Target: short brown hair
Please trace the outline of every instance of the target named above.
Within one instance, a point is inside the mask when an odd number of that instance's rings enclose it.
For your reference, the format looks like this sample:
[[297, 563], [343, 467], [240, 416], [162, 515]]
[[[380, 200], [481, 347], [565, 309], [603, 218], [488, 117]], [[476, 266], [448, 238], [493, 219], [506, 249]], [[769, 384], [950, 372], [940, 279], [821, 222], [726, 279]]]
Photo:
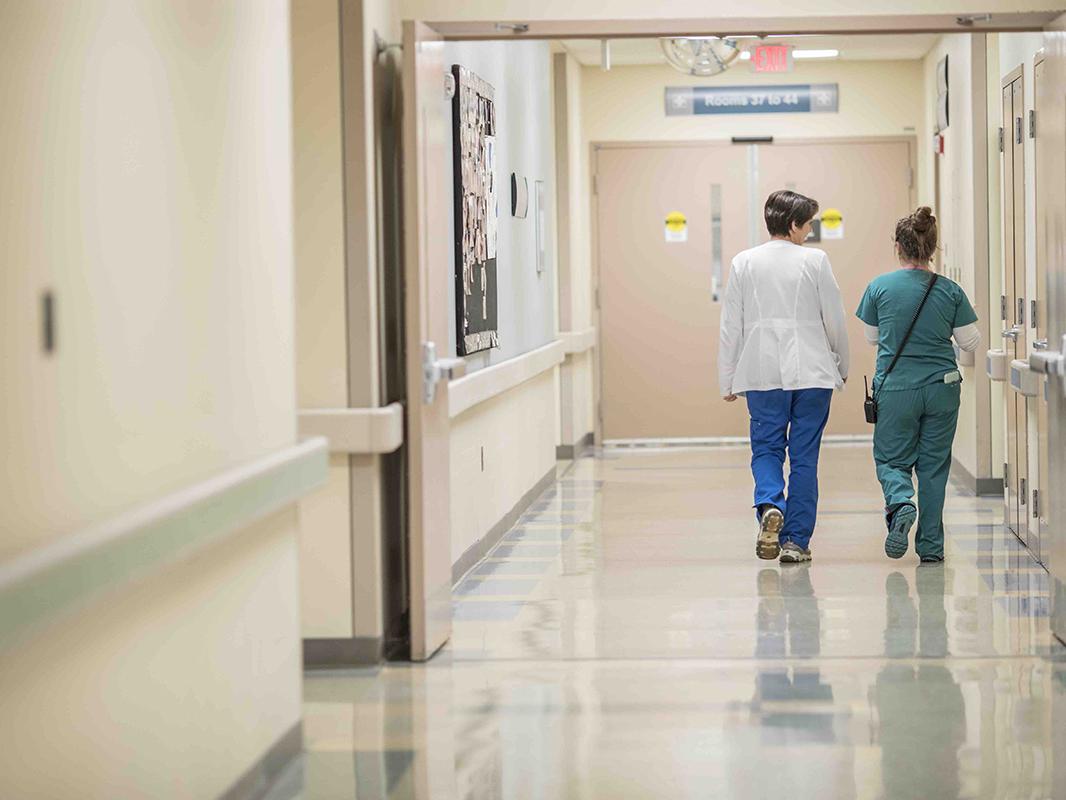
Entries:
[[799, 228], [813, 219], [819, 210], [818, 202], [808, 197], [789, 190], [780, 190], [769, 195], [764, 208], [764, 219], [769, 233], [773, 236], [789, 236], [791, 232], [791, 227], [793, 223]]
[[895, 229], [895, 240], [904, 259], [914, 264], [927, 264], [935, 254], [938, 243], [937, 221], [930, 208], [925, 206], [918, 208], [914, 213], [899, 220]]

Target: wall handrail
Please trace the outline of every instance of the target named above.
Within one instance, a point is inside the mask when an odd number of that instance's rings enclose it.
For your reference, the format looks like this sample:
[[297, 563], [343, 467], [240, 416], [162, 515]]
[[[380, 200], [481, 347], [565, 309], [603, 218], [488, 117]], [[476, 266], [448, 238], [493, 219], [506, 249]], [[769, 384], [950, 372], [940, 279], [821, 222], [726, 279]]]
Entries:
[[561, 332], [557, 335], [564, 345], [565, 354], [568, 356], [581, 354], [595, 348], [597, 343], [597, 330], [594, 326], [585, 329], [576, 331]]
[[149, 572], [182, 559], [195, 550], [215, 542], [291, 504], [325, 482], [328, 464], [327, 441], [319, 437], [287, 447], [220, 473], [111, 518], [54, 540], [0, 564], [0, 647], [8, 646], [31, 627], [87, 602], [108, 588], [134, 581]]
[[323, 436], [328, 440], [331, 453], [358, 455], [388, 454], [396, 451], [404, 442], [404, 417], [402, 404], [394, 403], [387, 406], [376, 408], [339, 408], [301, 409], [297, 415], [300, 436]]
[[453, 419], [477, 405], [518, 386], [563, 362], [565, 358], [564, 341], [557, 339], [549, 344], [503, 362], [466, 375], [449, 383], [449, 415]]

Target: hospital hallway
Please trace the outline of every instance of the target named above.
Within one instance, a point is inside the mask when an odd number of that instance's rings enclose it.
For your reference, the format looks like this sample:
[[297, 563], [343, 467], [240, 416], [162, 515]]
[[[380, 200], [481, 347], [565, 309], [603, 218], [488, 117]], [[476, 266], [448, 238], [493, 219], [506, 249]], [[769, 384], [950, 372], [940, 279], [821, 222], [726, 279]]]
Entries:
[[822, 452], [820, 513], [810, 564], [786, 565], [755, 558], [748, 446], [689, 448], [611, 448], [559, 465], [557, 479], [455, 589], [453, 635], [443, 651], [426, 664], [393, 663], [378, 668], [306, 673], [304, 798], [421, 797], [419, 786], [433, 786], [432, 798], [718, 798], [795, 796], [833, 798], [1047, 798], [1066, 793], [1066, 650], [1048, 630], [1048, 574], [1003, 526], [1002, 499], [977, 498], [953, 481], [948, 492], [945, 563], [920, 565], [912, 550], [897, 562], [884, 557], [881, 499], [867, 442], [827, 444]]

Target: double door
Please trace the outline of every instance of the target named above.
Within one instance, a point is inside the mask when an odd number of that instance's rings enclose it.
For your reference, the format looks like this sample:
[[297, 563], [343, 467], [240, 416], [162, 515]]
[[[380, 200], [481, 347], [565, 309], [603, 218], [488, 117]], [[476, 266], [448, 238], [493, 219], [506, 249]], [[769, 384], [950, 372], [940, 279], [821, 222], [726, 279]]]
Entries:
[[[1004, 348], [1009, 360], [1027, 359], [1028, 337], [1025, 275], [1025, 165], [1024, 142], [1027, 135], [1023, 75], [1020, 68], [1005, 79], [1002, 90], [1003, 136], [1003, 151], [1002, 158], [1004, 283], [1003, 298]], [[1028, 399], [1012, 389], [1009, 380], [1004, 386], [1007, 435], [1007, 445], [1004, 480], [1005, 516], [1007, 527], [1025, 543], [1029, 540], [1030, 491], [1028, 469]]]
[[791, 189], [819, 200], [822, 210], [838, 209], [844, 218], [812, 245], [827, 251], [843, 296], [852, 358], [851, 377], [843, 395], [835, 397], [827, 433], [852, 435], [872, 432], [862, 415], [863, 374], [872, 375], [875, 352], [865, 341], [861, 322], [853, 314], [866, 284], [879, 274], [897, 268], [891, 241], [895, 223], [911, 209], [913, 143], [897, 139], [745, 144], [711, 143], [602, 146], [596, 152], [595, 177], [602, 372], [600, 389], [603, 437], [608, 440], [747, 437], [748, 420], [744, 403], [725, 404], [720, 400], [717, 379], [718, 332], [725, 285], [733, 255], [768, 239], [763, 220], [764, 199], [774, 190]]

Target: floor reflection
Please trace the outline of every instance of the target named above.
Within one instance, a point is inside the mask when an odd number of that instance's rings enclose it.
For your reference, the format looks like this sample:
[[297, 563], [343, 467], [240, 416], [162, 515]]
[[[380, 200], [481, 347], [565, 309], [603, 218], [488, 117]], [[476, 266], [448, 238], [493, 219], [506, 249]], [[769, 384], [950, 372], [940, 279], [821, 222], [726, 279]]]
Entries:
[[[821, 653], [821, 618], [818, 598], [812, 584], [810, 563], [762, 569], [757, 576], [756, 646], [754, 655], [758, 661], [750, 722], [758, 731], [759, 745], [745, 754], [749, 760], [757, 753], [776, 754], [768, 766], [753, 775], [758, 791], [751, 796], [819, 796], [845, 799], [856, 796], [853, 765], [854, 753], [847, 739], [848, 712], [836, 709], [832, 684], [824, 680], [816, 659]], [[747, 790], [737, 787], [737, 797]]]
[[823, 515], [814, 564], [777, 565], [753, 558], [748, 494], [748, 454], [745, 448], [616, 454], [578, 460], [456, 590], [452, 641], [429, 665], [389, 664], [378, 669], [308, 674], [305, 683], [305, 800], [412, 798], [439, 800], [791, 798], [1066, 799], [1066, 650], [1049, 634], [1047, 576], [1000, 524], [1001, 502], [954, 492], [947, 503], [947, 565], [887, 560], [876, 524], [880, 494], [865, 447], [829, 447], [823, 452]]
[[966, 739], [966, 708], [961, 688], [946, 665], [940, 659], [949, 655], [945, 590], [952, 572], [942, 564], [919, 566], [916, 571], [917, 608], [905, 576], [899, 572], [890, 573], [885, 582], [886, 608], [885, 655], [890, 659], [880, 671], [872, 691], [877, 713], [884, 797], [895, 799], [956, 798], [960, 796], [959, 751]]

